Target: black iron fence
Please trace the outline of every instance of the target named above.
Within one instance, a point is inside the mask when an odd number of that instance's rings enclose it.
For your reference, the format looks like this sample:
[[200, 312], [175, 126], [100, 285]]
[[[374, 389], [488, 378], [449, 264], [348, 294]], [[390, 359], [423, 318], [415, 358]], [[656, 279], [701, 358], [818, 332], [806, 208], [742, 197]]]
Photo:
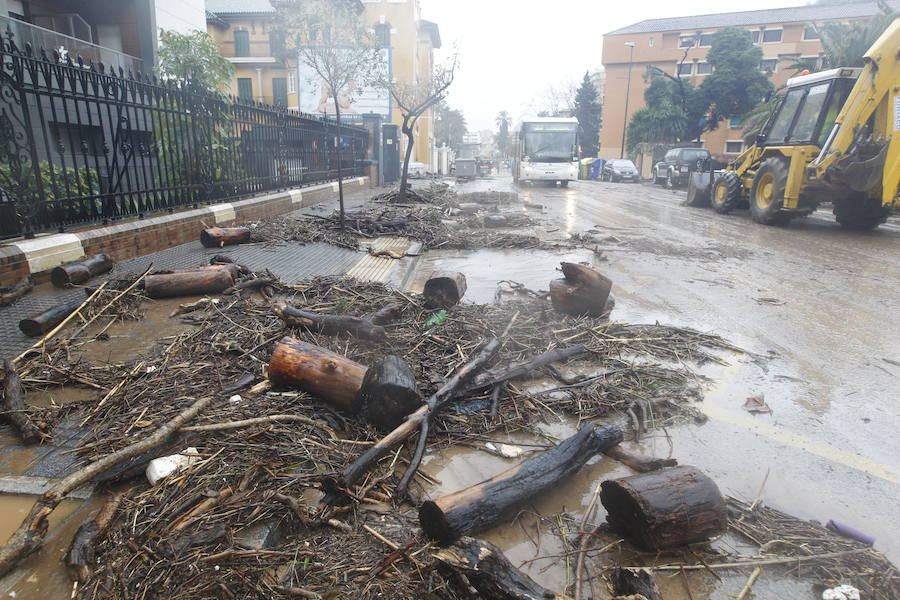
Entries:
[[13, 32], [7, 28], [0, 45], [0, 238], [72, 226], [218, 201], [268, 190], [305, 185], [336, 179], [339, 165], [344, 176], [363, 176], [369, 134], [364, 128], [342, 124], [339, 142], [334, 121], [203, 91], [188, 85], [106, 68], [102, 63], [87, 65], [81, 60], [17, 46]]

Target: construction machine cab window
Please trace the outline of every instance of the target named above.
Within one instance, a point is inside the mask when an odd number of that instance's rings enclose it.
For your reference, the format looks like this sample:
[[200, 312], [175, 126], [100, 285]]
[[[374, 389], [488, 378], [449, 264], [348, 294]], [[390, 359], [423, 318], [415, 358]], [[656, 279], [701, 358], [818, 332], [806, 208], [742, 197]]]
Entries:
[[821, 146], [835, 122], [838, 114], [845, 102], [853, 84], [853, 79], [834, 79], [812, 84], [790, 90], [781, 105], [764, 143], [768, 146], [779, 145], [795, 145], [812, 143]]

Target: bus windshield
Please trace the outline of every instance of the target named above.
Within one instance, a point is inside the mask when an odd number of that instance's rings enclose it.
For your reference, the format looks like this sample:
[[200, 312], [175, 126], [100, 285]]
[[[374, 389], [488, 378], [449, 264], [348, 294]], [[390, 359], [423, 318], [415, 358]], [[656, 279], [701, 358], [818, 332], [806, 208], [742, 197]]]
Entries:
[[556, 127], [534, 127], [534, 125], [541, 126], [546, 124], [530, 124], [524, 130], [524, 156], [534, 162], [571, 162], [577, 154], [576, 124], [554, 124]]

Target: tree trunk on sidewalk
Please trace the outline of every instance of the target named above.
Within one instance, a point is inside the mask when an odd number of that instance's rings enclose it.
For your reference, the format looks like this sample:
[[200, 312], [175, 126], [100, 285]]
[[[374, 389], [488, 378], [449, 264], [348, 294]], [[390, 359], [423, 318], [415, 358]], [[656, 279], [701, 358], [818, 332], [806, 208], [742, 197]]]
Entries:
[[201, 244], [207, 248], [216, 248], [243, 243], [249, 241], [251, 237], [251, 230], [246, 227], [232, 227], [228, 228], [210, 227], [201, 231], [200, 238]]
[[32, 315], [20, 321], [19, 326], [20, 330], [26, 335], [30, 337], [37, 337], [45, 333], [55, 327], [59, 324], [82, 304], [84, 300], [78, 300], [58, 305], [45, 311]]
[[407, 136], [408, 142], [405, 153], [401, 176], [400, 186], [397, 198], [397, 202], [405, 202], [408, 185], [408, 170], [414, 144], [414, 126], [418, 117], [415, 117], [410, 123], [410, 115], [405, 115], [401, 129], [402, 133]]
[[109, 254], [102, 253], [60, 265], [54, 268], [51, 272], [51, 281], [55, 287], [65, 287], [71, 285], [79, 284], [87, 281], [93, 277], [111, 270], [113, 266], [113, 262], [112, 258]]
[[337, 163], [337, 172], [339, 199], [339, 209], [340, 229], [345, 230], [345, 209], [343, 191], [342, 169], [341, 156], [341, 115], [337, 92], [332, 87], [333, 98], [336, 114], [336, 141]]
[[145, 279], [145, 292], [151, 298], [160, 298], [220, 293], [234, 285], [234, 280], [229, 269], [224, 267], [216, 268], [205, 267], [196, 270], [154, 275], [148, 275]]

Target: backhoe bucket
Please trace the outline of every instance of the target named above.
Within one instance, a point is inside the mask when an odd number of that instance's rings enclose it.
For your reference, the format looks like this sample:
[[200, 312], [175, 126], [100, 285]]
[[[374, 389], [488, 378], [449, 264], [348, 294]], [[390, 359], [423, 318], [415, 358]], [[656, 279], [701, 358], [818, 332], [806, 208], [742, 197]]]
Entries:
[[858, 161], [853, 161], [851, 156], [840, 163], [841, 180], [852, 190], [860, 192], [867, 192], [875, 188], [882, 183], [885, 162], [889, 145], [885, 143], [880, 152], [870, 159]]
[[712, 178], [710, 172], [693, 172], [688, 182], [687, 195], [684, 205], [694, 207], [705, 207], [710, 205], [711, 199]]

